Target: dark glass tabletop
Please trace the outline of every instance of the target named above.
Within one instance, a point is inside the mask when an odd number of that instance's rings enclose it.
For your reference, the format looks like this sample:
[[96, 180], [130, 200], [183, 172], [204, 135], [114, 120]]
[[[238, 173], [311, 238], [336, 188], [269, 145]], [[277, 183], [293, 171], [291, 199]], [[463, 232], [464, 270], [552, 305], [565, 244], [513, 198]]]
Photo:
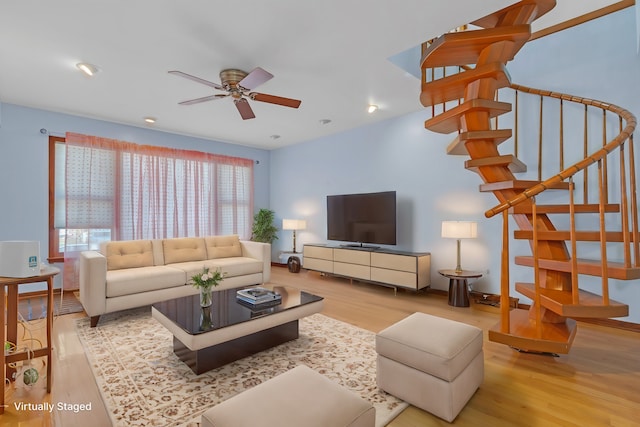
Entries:
[[294, 288], [276, 285], [262, 285], [261, 287], [280, 293], [282, 299], [280, 304], [268, 307], [260, 306], [252, 307], [237, 301], [236, 294], [237, 289], [218, 291], [212, 291], [212, 306], [204, 308], [200, 307], [200, 298], [199, 294], [174, 299], [155, 303], [151, 306], [156, 310], [169, 319], [189, 334], [195, 335], [230, 326], [304, 305], [323, 300], [323, 298]]

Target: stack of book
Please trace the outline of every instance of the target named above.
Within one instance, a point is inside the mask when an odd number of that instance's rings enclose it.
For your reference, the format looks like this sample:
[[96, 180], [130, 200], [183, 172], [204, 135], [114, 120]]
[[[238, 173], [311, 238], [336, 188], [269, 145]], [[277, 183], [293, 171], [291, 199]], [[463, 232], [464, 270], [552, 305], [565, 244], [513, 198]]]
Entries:
[[238, 290], [236, 294], [237, 301], [243, 304], [253, 307], [264, 308], [262, 307], [273, 306], [280, 304], [282, 299], [281, 295], [276, 292], [263, 288], [257, 287], [259, 288], [254, 288]]

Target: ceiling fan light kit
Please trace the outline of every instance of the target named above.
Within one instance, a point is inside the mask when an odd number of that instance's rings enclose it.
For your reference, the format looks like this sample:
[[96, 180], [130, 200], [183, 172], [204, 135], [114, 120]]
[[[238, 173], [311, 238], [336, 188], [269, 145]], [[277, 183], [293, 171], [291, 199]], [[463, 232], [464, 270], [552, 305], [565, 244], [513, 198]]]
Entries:
[[185, 101], [178, 103], [181, 105], [188, 105], [215, 100], [231, 96], [238, 111], [244, 120], [255, 118], [255, 115], [248, 101], [249, 100], [263, 102], [294, 108], [298, 108], [302, 104], [300, 100], [291, 99], [257, 92], [249, 92], [254, 88], [266, 82], [274, 77], [272, 74], [259, 67], [248, 73], [238, 69], [225, 69], [220, 72], [220, 78], [221, 84], [214, 83], [179, 71], [169, 71], [170, 74], [176, 75], [208, 86], [221, 91], [228, 92], [225, 94], [216, 94]]

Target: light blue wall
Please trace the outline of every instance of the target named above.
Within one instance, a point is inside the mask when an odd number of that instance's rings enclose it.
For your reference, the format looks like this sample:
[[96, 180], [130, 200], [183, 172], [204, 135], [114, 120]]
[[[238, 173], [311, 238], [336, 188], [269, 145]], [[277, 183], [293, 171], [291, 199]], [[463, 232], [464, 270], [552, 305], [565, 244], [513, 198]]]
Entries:
[[[34, 240], [40, 242], [42, 259], [46, 259], [48, 248], [48, 135], [40, 133], [40, 129], [45, 129], [52, 134], [62, 136], [67, 131], [116, 139], [135, 143], [196, 150], [253, 159], [260, 162], [254, 165], [255, 178], [255, 208], [268, 207], [270, 194], [269, 181], [270, 156], [268, 151], [162, 132], [146, 128], [141, 128], [7, 104], [2, 104], [0, 110], [0, 184], [0, 240]], [[26, 286], [21, 286], [21, 292], [31, 290]]]
[[[429, 113], [424, 111], [336, 135], [273, 151], [271, 159], [271, 208], [275, 210], [277, 218], [306, 218], [308, 229], [298, 233], [298, 249], [305, 243], [326, 242], [326, 196], [330, 194], [393, 190], [398, 191], [398, 249], [432, 252], [432, 288], [447, 289], [447, 281], [437, 274], [437, 269], [455, 266], [455, 242], [440, 238], [440, 224], [443, 219], [478, 220], [478, 239], [462, 241], [462, 263], [464, 268], [488, 272], [481, 280], [473, 284], [474, 289], [497, 294], [499, 289], [501, 218], [484, 219], [484, 211], [496, 204], [494, 196], [478, 192], [480, 181], [477, 175], [464, 169], [464, 157], [446, 156], [445, 147], [454, 137], [435, 134], [424, 129], [423, 123]], [[638, 115], [640, 111], [640, 62], [636, 48], [635, 8], [629, 8], [619, 12], [562, 32], [528, 43], [508, 67], [514, 83], [612, 102], [622, 106]], [[640, 323], [640, 282], [612, 282], [611, 297], [630, 305], [630, 316], [619, 320]], [[532, 281], [532, 269], [512, 265], [512, 281]], [[291, 232], [280, 231], [280, 240], [275, 243], [274, 252], [291, 249]], [[527, 243], [515, 242], [513, 254], [531, 255]], [[502, 151], [507, 153], [509, 142]]]
[[[368, 192], [396, 190], [398, 208], [397, 249], [419, 252], [432, 252], [432, 287], [446, 290], [449, 282], [437, 274], [438, 269], [455, 267], [456, 255], [456, 241], [440, 238], [442, 220], [474, 220], [479, 222], [478, 239], [462, 241], [462, 263], [464, 268], [490, 272], [474, 286], [478, 289], [492, 290], [498, 283], [499, 259], [492, 259], [490, 253], [498, 248], [491, 236], [499, 232], [500, 226], [496, 221], [484, 219], [483, 212], [495, 204], [494, 196], [477, 192], [480, 181], [476, 174], [464, 169], [464, 156], [446, 156], [446, 146], [454, 137], [430, 133], [423, 128], [427, 113], [419, 112], [291, 147], [272, 151], [271, 204], [278, 218], [307, 218], [307, 230], [298, 233], [298, 250], [305, 243], [326, 243], [326, 196], [332, 194]], [[273, 250], [291, 250], [291, 232], [282, 230]]]

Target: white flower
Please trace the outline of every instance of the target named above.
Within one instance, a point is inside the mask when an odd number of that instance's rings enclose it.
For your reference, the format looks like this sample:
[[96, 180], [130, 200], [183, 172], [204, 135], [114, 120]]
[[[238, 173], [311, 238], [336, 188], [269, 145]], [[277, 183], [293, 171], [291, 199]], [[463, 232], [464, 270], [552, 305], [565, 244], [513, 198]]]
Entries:
[[206, 273], [202, 275], [201, 278], [202, 281], [207, 281], [209, 278], [208, 274]]

